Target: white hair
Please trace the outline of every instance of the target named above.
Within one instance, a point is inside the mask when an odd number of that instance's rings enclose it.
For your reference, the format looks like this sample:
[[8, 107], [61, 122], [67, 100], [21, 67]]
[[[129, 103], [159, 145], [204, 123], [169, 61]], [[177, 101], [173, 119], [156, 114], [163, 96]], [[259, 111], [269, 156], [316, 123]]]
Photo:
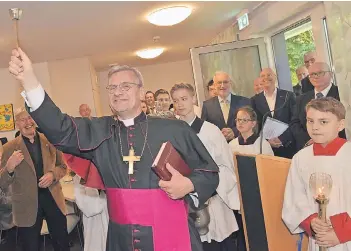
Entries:
[[119, 66], [121, 65], [116, 65], [111, 67], [108, 73], [108, 79], [110, 79], [112, 75], [119, 72], [130, 71], [134, 73], [137, 78], [139, 82], [139, 87], [141, 87], [145, 84], [144, 83], [142, 75], [139, 70], [136, 69], [136, 68], [125, 65]]
[[232, 80], [231, 76], [226, 72], [224, 71], [216, 71], [214, 75], [213, 80], [214, 80], [217, 75], [223, 74], [228, 76], [229, 80]]
[[16, 121], [20, 115], [24, 113], [28, 114], [29, 116], [29, 114], [25, 108], [23, 107], [19, 107], [21, 108], [17, 108], [14, 113], [14, 117]]

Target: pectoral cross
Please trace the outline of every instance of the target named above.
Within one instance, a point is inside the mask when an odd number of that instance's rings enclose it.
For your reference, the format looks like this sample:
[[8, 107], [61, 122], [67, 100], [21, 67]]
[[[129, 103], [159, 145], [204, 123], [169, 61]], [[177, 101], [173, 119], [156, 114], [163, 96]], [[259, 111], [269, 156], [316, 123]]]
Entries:
[[128, 175], [129, 174], [133, 174], [134, 162], [139, 161], [140, 161], [141, 157], [142, 156], [135, 156], [135, 153], [133, 147], [131, 147], [129, 151], [129, 155], [127, 156], [123, 156], [123, 161], [128, 161], [129, 163]]

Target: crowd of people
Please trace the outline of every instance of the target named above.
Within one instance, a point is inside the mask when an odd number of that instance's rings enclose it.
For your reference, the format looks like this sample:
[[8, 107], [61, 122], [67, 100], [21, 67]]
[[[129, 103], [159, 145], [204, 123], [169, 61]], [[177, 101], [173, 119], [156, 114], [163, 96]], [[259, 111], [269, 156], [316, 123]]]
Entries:
[[[59, 180], [66, 174], [69, 167], [75, 174], [74, 181], [76, 202], [83, 215], [85, 251], [139, 251], [143, 250], [206, 251], [246, 250], [237, 180], [233, 158], [233, 152], [271, 155], [293, 159], [287, 181], [282, 218], [292, 233], [306, 232], [309, 236], [311, 250], [316, 250], [318, 246], [327, 247], [331, 250], [351, 250], [350, 211], [347, 186], [351, 179], [341, 175], [348, 170], [346, 166], [350, 144], [346, 139], [344, 127], [345, 109], [340, 102], [338, 88], [332, 82], [332, 71], [327, 63], [317, 62], [315, 51], [304, 54], [305, 65], [295, 70], [300, 82], [290, 91], [280, 89], [275, 72], [270, 68], [263, 69], [253, 84], [255, 94], [252, 98], [236, 95], [231, 78], [226, 72], [217, 71], [207, 85], [208, 99], [202, 103], [202, 109], [197, 105], [195, 88], [189, 83], [176, 83], [170, 90], [144, 91], [143, 77], [137, 69], [127, 66], [114, 66], [109, 70], [107, 90], [110, 104], [113, 115], [99, 118], [91, 116], [91, 109], [84, 103], [79, 108], [81, 117], [72, 117], [61, 112], [42, 87], [34, 73], [30, 59], [20, 48], [12, 51], [9, 72], [23, 85], [26, 107], [16, 112], [15, 121], [21, 135], [3, 146], [0, 174], [0, 189], [12, 188], [13, 223], [18, 227], [22, 246], [29, 251], [38, 251], [40, 230], [44, 218], [47, 222], [56, 251], [69, 249], [64, 200]], [[318, 210], [306, 188], [310, 174], [319, 170], [333, 175], [339, 190], [338, 200], [331, 201], [330, 220], [327, 224], [317, 217]], [[161, 180], [151, 168], [163, 142], [170, 142], [192, 171], [187, 177], [168, 163], [165, 168], [172, 174], [171, 180]], [[280, 136], [266, 139], [261, 132], [268, 117], [284, 123], [289, 126]], [[132, 151], [139, 159], [131, 165], [123, 159]]]

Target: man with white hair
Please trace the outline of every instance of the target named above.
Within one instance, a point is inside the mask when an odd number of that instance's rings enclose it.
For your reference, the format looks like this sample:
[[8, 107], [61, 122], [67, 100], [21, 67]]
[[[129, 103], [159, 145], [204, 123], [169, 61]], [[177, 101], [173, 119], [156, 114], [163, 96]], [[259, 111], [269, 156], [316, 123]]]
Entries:
[[91, 111], [90, 107], [86, 104], [81, 104], [79, 107], [79, 112], [82, 117], [92, 118], [91, 117]]
[[[304, 54], [304, 64], [307, 69], [308, 71], [310, 67], [310, 66], [314, 64], [316, 61], [317, 55], [315, 51], [310, 51]], [[314, 87], [310, 80], [311, 79], [307, 76], [301, 80], [301, 88], [302, 94], [314, 90]]]
[[212, 98], [208, 100], [204, 101], [203, 105], [202, 114], [201, 116], [203, 120], [207, 121], [217, 126], [222, 132], [228, 143], [240, 134], [236, 128], [235, 121], [236, 111], [237, 109], [246, 105], [250, 105], [250, 101], [248, 98], [232, 94], [232, 81], [227, 73], [222, 71], [217, 71], [213, 78], [214, 84], [217, 89], [218, 96]]
[[53, 246], [55, 251], [70, 251], [68, 238], [65, 201], [59, 180], [66, 174], [66, 165], [63, 160], [62, 155], [44, 136], [35, 130], [35, 123], [32, 118], [24, 108], [16, 110], [15, 116], [16, 126], [20, 131], [21, 135], [4, 145], [0, 171], [0, 188], [7, 188], [12, 185], [12, 199], [13, 219], [14, 223], [18, 228], [18, 232], [23, 249], [27, 251], [39, 251], [40, 245], [39, 241], [40, 237], [40, 233], [44, 219], [46, 220], [50, 234], [53, 240]]
[[[290, 124], [290, 128], [296, 141], [297, 149], [298, 151], [305, 147], [314, 143], [309, 135], [307, 129], [308, 118], [306, 116], [306, 112], [305, 108], [308, 103], [313, 99], [317, 99], [323, 97], [332, 97], [340, 101], [339, 91], [337, 86], [333, 85], [332, 80], [332, 73], [330, 68], [328, 64], [324, 62], [314, 62], [314, 64], [309, 67], [309, 78], [312, 84], [314, 89], [298, 97], [296, 101], [296, 105], [294, 115]], [[343, 130], [339, 133], [339, 137], [346, 138], [345, 130]]]
[[294, 92], [296, 96], [298, 96], [302, 94], [302, 90], [301, 81], [308, 76], [308, 71], [306, 67], [307, 66], [301, 65], [303, 66], [298, 67], [295, 72], [298, 80], [299, 82], [294, 86], [293, 87], [293, 92]]
[[[34, 73], [31, 62], [25, 53], [20, 49], [14, 49], [12, 53], [9, 69], [10, 73], [23, 85], [26, 101], [32, 116], [52, 143], [56, 144], [65, 152], [92, 160], [101, 174], [106, 189], [109, 211], [109, 224], [106, 251], [133, 251], [137, 250], [158, 251], [162, 250], [185, 251], [201, 251], [202, 247], [200, 237], [195, 228], [194, 221], [188, 217], [189, 210], [193, 210], [204, 204], [216, 190], [219, 182], [217, 166], [193, 130], [183, 121], [147, 117], [141, 110], [141, 97], [143, 97], [143, 78], [137, 69], [126, 66], [120, 66], [112, 67], [109, 72], [107, 88], [110, 106], [115, 116], [88, 119], [82, 118], [74, 118], [62, 113], [45, 92]], [[164, 163], [166, 167], [172, 176], [170, 181], [160, 180], [151, 168], [163, 142], [170, 142], [183, 158], [192, 171], [190, 175], [184, 176], [169, 164]]]

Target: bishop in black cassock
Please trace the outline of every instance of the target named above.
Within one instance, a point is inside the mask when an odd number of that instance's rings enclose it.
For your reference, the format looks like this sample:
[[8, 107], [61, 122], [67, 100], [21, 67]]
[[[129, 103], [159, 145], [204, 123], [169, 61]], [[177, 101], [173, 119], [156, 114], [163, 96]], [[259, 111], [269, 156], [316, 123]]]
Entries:
[[[106, 189], [110, 217], [107, 244], [107, 251], [162, 251], [166, 250], [179, 251], [201, 251], [202, 247], [199, 235], [196, 230], [192, 219], [187, 216], [189, 211], [207, 201], [215, 191], [219, 182], [217, 166], [199, 139], [189, 126], [183, 121], [154, 118], [149, 118], [142, 112], [140, 107], [135, 106], [140, 113], [136, 117], [123, 120], [119, 117], [85, 118], [74, 118], [62, 113], [45, 92], [37, 81], [27, 56], [20, 49], [13, 51], [9, 69], [16, 79], [20, 80], [26, 92], [27, 103], [30, 107], [30, 114], [51, 142], [64, 152], [91, 160], [98, 168]], [[167, 193], [159, 188], [159, 177], [150, 169], [163, 142], [170, 141], [193, 171], [189, 178], [194, 188], [192, 192], [177, 200], [170, 198]], [[138, 104], [139, 99], [133, 100], [132, 94], [140, 94], [139, 90], [142, 84], [141, 74], [132, 68], [125, 68], [115, 72], [119, 74], [118, 78], [132, 79], [134, 74], [134, 83], [109, 83], [114, 89], [111, 93], [110, 106], [125, 110], [130, 108], [129, 100], [133, 104]], [[123, 156], [127, 156], [132, 146], [137, 155], [141, 157], [140, 161], [134, 163], [133, 174], [128, 174], [128, 163], [123, 161]]]

